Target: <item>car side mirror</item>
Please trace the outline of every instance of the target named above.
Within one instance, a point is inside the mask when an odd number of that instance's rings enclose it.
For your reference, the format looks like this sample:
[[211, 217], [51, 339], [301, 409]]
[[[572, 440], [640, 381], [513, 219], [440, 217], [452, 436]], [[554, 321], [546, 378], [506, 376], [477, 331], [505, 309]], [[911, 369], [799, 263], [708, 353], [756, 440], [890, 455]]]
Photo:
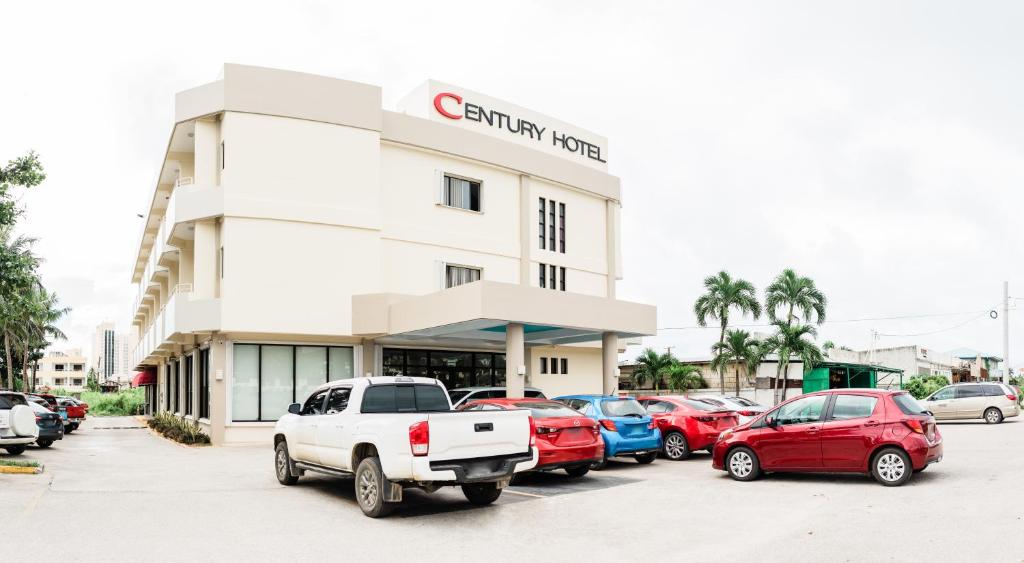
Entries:
[[765, 424], [767, 427], [771, 427], [773, 428], [777, 426], [778, 422], [776, 418], [771, 416], [765, 418]]
[[300, 414], [301, 410], [301, 404], [299, 403], [293, 403], [288, 406], [288, 413], [297, 415]]

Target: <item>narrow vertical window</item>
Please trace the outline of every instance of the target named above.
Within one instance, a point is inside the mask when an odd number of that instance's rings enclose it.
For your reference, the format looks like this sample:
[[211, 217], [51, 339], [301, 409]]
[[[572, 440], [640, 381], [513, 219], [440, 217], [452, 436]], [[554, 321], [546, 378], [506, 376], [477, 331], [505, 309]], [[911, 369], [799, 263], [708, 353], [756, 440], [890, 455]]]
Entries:
[[559, 203], [559, 249], [560, 253], [565, 253], [565, 219], [566, 211], [564, 203]]
[[561, 373], [564, 374], [568, 374], [568, 362], [567, 358], [562, 358], [560, 359], [561, 369]]
[[549, 287], [553, 290], [557, 290], [556, 266], [550, 264], [549, 269]]
[[545, 249], [546, 245], [546, 200], [543, 198], [539, 198], [539, 249]]
[[219, 250], [219, 270], [220, 278], [224, 278], [224, 248], [222, 245]]
[[566, 271], [566, 267], [559, 267], [559, 288], [562, 292], [566, 290], [565, 281]]
[[558, 358], [551, 357], [550, 362], [550, 374], [559, 374], [559, 365]]
[[225, 147], [225, 143], [223, 140], [220, 145], [221, 153], [221, 169], [224, 170], [225, 168], [226, 156]]
[[549, 236], [549, 249], [556, 252], [556, 244], [555, 240], [556, 234], [556, 207], [554, 201], [550, 201], [548, 216], [549, 222], [548, 228]]
[[546, 288], [546, 283], [547, 267], [544, 263], [539, 263], [539, 288]]
[[540, 374], [546, 374], [548, 373], [547, 364], [547, 358], [545, 357], [541, 357], [540, 360]]

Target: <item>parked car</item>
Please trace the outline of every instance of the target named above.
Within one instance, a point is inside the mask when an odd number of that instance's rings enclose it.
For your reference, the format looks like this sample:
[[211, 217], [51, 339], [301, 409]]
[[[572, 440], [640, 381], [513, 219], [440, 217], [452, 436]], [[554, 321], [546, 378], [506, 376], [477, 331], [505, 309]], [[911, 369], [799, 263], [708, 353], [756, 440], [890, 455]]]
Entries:
[[[465, 388], [458, 388], [447, 391], [453, 406], [456, 409], [467, 402], [486, 399], [505, 398], [507, 393], [505, 387], [469, 387]], [[547, 397], [537, 388], [527, 387], [524, 392], [524, 398], [538, 398], [543, 399]]]
[[63, 439], [64, 429], [63, 420], [59, 414], [51, 411], [39, 403], [30, 401], [28, 404], [33, 410], [38, 428], [38, 436], [35, 443], [42, 448], [48, 448], [52, 445], [54, 441]]
[[443, 385], [434, 379], [415, 377], [368, 377], [333, 381], [319, 387], [302, 403], [293, 403], [275, 425], [274, 439], [276, 476], [281, 484], [294, 485], [306, 470], [338, 476], [354, 476], [357, 501], [364, 514], [370, 517], [383, 516], [402, 500], [404, 487], [418, 487], [430, 493], [443, 486], [459, 486], [471, 504], [484, 505], [494, 502], [515, 473], [532, 469], [538, 461], [533, 418], [527, 410], [451, 412], [451, 404]]
[[35, 415], [24, 394], [11, 392], [0, 392], [0, 447], [4, 448], [8, 454], [17, 455], [23, 453], [27, 445], [35, 442], [39, 434], [39, 429], [36, 423]]
[[597, 422], [583, 415], [560, 402], [544, 399], [506, 399], [487, 399], [463, 404], [459, 409], [463, 411], [481, 411], [519, 409], [527, 409], [534, 419], [537, 438], [538, 463], [533, 471], [548, 471], [563, 469], [572, 477], [580, 477], [587, 474], [592, 464], [604, 460], [604, 445]]
[[592, 469], [603, 469], [609, 457], [622, 456], [632, 456], [641, 464], [649, 464], [655, 460], [662, 446], [661, 433], [653, 419], [635, 399], [601, 395], [572, 395], [559, 397], [556, 399], [597, 422], [605, 446], [602, 460], [592, 465]]
[[943, 459], [942, 438], [932, 415], [907, 392], [870, 389], [838, 389], [802, 395], [789, 400], [748, 423], [723, 432], [713, 450], [713, 468], [726, 471], [736, 481], [754, 480], [763, 472], [814, 472], [869, 473], [880, 483], [887, 486], [905, 485], [913, 473]]
[[1001, 423], [1006, 417], [1015, 417], [1020, 415], [1020, 408], [1017, 391], [1012, 387], [999, 383], [960, 383], [941, 388], [925, 399], [924, 404], [937, 420], [970, 419], [982, 419], [991, 424]]
[[51, 411], [56, 412], [58, 411], [58, 404], [56, 396], [49, 394], [31, 393], [26, 395], [29, 397], [36, 397], [41, 399], [45, 401], [48, 407]]
[[738, 418], [735, 412], [723, 406], [718, 406], [709, 401], [705, 401], [678, 396], [650, 396], [637, 399], [654, 420], [661, 433], [663, 445], [662, 450], [663, 455], [673, 461], [687, 459], [693, 450], [712, 449], [721, 432], [738, 425]]
[[736, 396], [710, 395], [700, 395], [690, 397], [698, 401], [708, 402], [720, 408], [732, 410], [736, 413], [738, 420], [738, 424], [743, 424], [762, 414], [768, 408], [749, 399]]
[[59, 412], [64, 420], [64, 433], [70, 433], [78, 429], [80, 425], [86, 418], [86, 409], [73, 399], [68, 397], [57, 397], [57, 401]]

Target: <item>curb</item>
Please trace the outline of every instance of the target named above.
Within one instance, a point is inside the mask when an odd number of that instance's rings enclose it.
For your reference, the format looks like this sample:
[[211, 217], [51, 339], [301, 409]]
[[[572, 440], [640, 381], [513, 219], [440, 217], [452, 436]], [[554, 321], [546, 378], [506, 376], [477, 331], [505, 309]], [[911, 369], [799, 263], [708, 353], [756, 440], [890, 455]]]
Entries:
[[9, 466], [3, 465], [5, 466], [0, 466], [0, 474], [41, 474], [44, 469], [43, 464], [37, 467]]

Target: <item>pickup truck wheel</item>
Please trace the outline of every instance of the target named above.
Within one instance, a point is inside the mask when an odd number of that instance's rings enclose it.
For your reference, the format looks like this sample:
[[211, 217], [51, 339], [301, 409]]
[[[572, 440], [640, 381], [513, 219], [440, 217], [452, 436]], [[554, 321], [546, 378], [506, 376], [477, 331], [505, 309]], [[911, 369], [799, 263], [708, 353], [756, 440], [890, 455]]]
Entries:
[[78, 430], [81, 423], [75, 422], [71, 424], [72, 429], [74, 430]]
[[69, 434], [73, 432], [76, 428], [72, 425], [65, 425], [64, 428], [64, 432], [65, 434]]
[[489, 505], [498, 499], [501, 494], [502, 490], [497, 487], [497, 483], [481, 483], [475, 484], [462, 485], [462, 489], [464, 494], [471, 504], [478, 505]]
[[8, 454], [13, 455], [20, 455], [25, 451], [26, 447], [25, 445], [13, 445], [11, 446], [6, 446], [5, 448]]
[[36, 441], [36, 443], [38, 447], [43, 448], [48, 448], [53, 444], [54, 440], [50, 439], [41, 439]]
[[636, 461], [640, 464], [651, 464], [656, 458], [659, 452], [650, 452], [639, 454], [635, 456]]
[[378, 457], [367, 457], [360, 462], [357, 468], [355, 478], [355, 490], [357, 502], [365, 515], [374, 518], [384, 516], [391, 512], [393, 505], [384, 502], [384, 478]]
[[590, 466], [586, 465], [581, 466], [577, 466], [564, 468], [567, 474], [572, 477], [581, 477], [587, 474], [590, 470]]
[[283, 439], [275, 448], [275, 470], [278, 481], [283, 485], [289, 486], [297, 483], [298, 477], [291, 474], [290, 467], [291, 463], [286, 442]]

